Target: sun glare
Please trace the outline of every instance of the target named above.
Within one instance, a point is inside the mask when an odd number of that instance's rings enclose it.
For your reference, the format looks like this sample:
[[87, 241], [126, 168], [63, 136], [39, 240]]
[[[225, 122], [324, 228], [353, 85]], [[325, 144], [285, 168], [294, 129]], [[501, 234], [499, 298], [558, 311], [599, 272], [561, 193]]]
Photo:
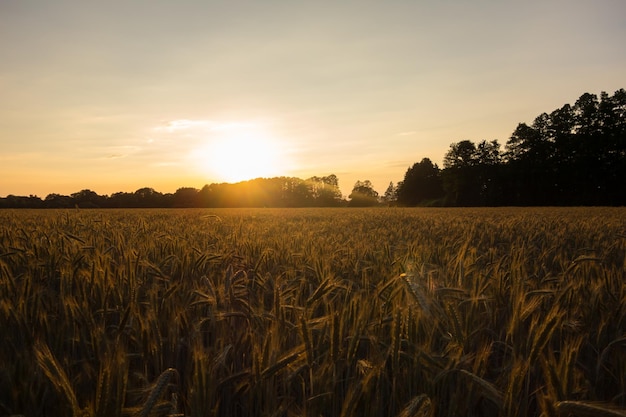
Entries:
[[238, 182], [260, 177], [271, 177], [285, 174], [286, 165], [284, 156], [278, 143], [265, 129], [259, 126], [242, 124], [232, 124], [213, 132], [213, 134], [207, 141], [207, 145], [195, 152], [196, 163], [200, 171], [209, 176], [225, 182]]

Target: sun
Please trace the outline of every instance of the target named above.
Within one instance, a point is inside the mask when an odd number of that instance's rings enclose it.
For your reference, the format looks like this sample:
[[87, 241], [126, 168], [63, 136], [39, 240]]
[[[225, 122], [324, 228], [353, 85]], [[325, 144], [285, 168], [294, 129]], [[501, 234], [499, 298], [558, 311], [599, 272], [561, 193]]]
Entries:
[[207, 145], [195, 152], [196, 164], [202, 173], [226, 182], [238, 182], [261, 177], [270, 177], [284, 175], [286, 167], [286, 160], [281, 146], [268, 130], [260, 126], [233, 123], [216, 130], [207, 141]]

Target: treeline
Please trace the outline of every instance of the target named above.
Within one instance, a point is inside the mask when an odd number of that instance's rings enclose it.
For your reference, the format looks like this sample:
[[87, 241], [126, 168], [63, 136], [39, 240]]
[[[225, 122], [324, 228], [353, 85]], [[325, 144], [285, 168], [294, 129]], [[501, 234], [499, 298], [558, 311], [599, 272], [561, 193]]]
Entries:
[[408, 169], [403, 180], [395, 189], [398, 204], [408, 206], [425, 205], [448, 206], [477, 206], [602, 205], [607, 206], [626, 205], [626, 90], [620, 89], [611, 96], [604, 92], [599, 97], [585, 92], [573, 106], [567, 104], [553, 112], [540, 114], [530, 126], [521, 122], [502, 149], [497, 140], [475, 143], [467, 139], [451, 145], [443, 160], [443, 170], [426, 157]]
[[205, 185], [202, 189], [180, 188], [174, 193], [163, 194], [151, 188], [141, 188], [133, 193], [121, 192], [102, 196], [88, 189], [69, 195], [50, 194], [43, 199], [32, 195], [27, 197], [10, 195], [0, 199], [0, 208], [166, 208], [189, 207], [315, 207], [391, 205], [410, 206], [529, 206], [552, 205], [558, 206], [587, 205], [613, 206], [626, 204], [626, 90], [620, 89], [610, 96], [603, 91], [599, 97], [585, 92], [573, 106], [567, 104], [553, 112], [540, 114], [530, 126], [525, 123], [519, 124], [503, 148], [497, 140], [475, 142], [464, 140], [452, 144], [443, 159], [443, 169], [426, 157], [408, 169], [403, 180], [396, 185], [390, 183], [384, 195], [379, 196], [369, 180], [356, 182], [347, 200], [343, 200], [336, 175], [303, 179], [292, 177], [261, 178], [234, 184], [225, 183]]
[[225, 183], [206, 185], [200, 189], [189, 187], [180, 188], [174, 193], [161, 193], [151, 188], [141, 188], [134, 192], [118, 192], [111, 195], [99, 195], [94, 191], [86, 189], [70, 195], [50, 194], [43, 199], [32, 195], [27, 197], [10, 195], [5, 198], [0, 198], [0, 208], [180, 208], [225, 207], [307, 207], [338, 206], [344, 204], [336, 175], [332, 174], [324, 177], [312, 177], [306, 180], [292, 177], [260, 178], [233, 184]]

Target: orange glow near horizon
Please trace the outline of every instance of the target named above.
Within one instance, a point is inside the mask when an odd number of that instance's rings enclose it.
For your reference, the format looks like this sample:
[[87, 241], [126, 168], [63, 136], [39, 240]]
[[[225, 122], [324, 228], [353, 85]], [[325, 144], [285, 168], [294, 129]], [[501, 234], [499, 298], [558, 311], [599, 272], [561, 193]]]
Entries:
[[239, 123], [228, 125], [218, 131], [219, 135], [210, 139], [206, 145], [194, 150], [191, 155], [196, 168], [201, 174], [227, 182], [238, 182], [261, 177], [269, 177], [283, 175], [289, 169], [282, 146], [272, 136], [268, 130], [261, 126]]

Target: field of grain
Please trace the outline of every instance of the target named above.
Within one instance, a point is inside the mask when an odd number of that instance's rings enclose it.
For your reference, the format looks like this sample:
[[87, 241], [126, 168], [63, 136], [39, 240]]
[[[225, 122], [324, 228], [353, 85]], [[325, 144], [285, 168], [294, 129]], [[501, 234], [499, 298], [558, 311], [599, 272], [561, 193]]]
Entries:
[[137, 210], [0, 211], [0, 416], [18, 415], [75, 416], [435, 416], [626, 415], [626, 208], [448, 209], [375, 209]]

